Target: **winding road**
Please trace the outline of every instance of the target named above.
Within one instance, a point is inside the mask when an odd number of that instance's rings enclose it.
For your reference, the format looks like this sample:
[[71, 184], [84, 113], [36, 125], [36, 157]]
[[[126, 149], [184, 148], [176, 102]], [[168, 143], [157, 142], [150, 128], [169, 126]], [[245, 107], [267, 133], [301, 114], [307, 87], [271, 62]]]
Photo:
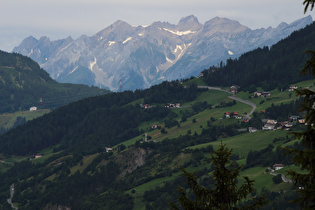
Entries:
[[[228, 97], [234, 100], [238, 101], [242, 103], [244, 103], [248, 105], [252, 106], [252, 108], [251, 112], [246, 115], [246, 118], [247, 116], [250, 120], [250, 115], [253, 114], [253, 113], [256, 109], [257, 108], [255, 104], [254, 103], [247, 100], [245, 100], [235, 96], [230, 96]], [[225, 90], [219, 87], [203, 86], [198, 86], [198, 88], [203, 88], [211, 90], [215, 90], [222, 91], [227, 93], [232, 94], [229, 90]]]
[[253, 103], [247, 100], [242, 99], [234, 96], [230, 96], [228, 97], [234, 100], [238, 101], [242, 103], [244, 103], [248, 105], [252, 106], [252, 108], [251, 112], [246, 115], [246, 117], [250, 118], [250, 115], [253, 114], [253, 113], [257, 107], [256, 104]]
[[11, 198], [7, 199], [7, 202], [12, 206], [10, 207], [17, 210], [18, 208], [14, 206], [13, 202], [12, 204], [12, 200], [14, 193], [14, 185], [13, 183], [10, 187], [10, 197]]
[[[282, 181], [285, 182], [289, 183], [293, 183], [292, 179], [287, 178], [285, 175], [281, 174]], [[280, 173], [277, 173], [273, 171], [273, 172], [268, 173], [273, 176], [276, 176]]]

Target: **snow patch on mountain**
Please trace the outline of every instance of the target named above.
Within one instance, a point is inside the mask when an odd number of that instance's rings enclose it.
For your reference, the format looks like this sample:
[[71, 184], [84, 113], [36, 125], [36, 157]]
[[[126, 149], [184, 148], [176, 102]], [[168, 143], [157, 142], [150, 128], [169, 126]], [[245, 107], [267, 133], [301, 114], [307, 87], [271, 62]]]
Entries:
[[167, 57], [166, 58], [167, 62], [173, 63], [176, 62], [172, 60]]
[[109, 88], [114, 91], [119, 89], [121, 79], [123, 90], [132, 90], [146, 88], [161, 81], [179, 79], [197, 75], [204, 69], [224, 61], [232, 56], [236, 59], [236, 56], [262, 46], [270, 46], [290, 35], [293, 31], [298, 30], [313, 22], [311, 16], [289, 24], [281, 24], [276, 28], [272, 28], [252, 30], [235, 21], [224, 18], [215, 18], [203, 24], [199, 23], [197, 18], [192, 16], [181, 19], [177, 26], [166, 22], [155, 22], [150, 25], [134, 27], [122, 21], [118, 21], [90, 37], [84, 35], [75, 40], [70, 37], [61, 40], [51, 41], [46, 37], [42, 37], [38, 40], [33, 37], [28, 37], [17, 47], [12, 51], [31, 57], [57, 81], [63, 81], [63, 77], [75, 72], [76, 76], [85, 72], [80, 69], [88, 69], [92, 71], [92, 80], [86, 80], [84, 84]]
[[67, 74], [70, 75], [71, 74], [78, 69], [78, 66], [76, 67], [70, 72]]
[[178, 50], [182, 51], [182, 47], [180, 45], [176, 45], [176, 47], [173, 52], [176, 53], [177, 53]]
[[109, 46], [110, 46], [116, 43], [115, 41], [109, 41], [108, 44], [109, 42]]
[[90, 62], [90, 70], [93, 71], [93, 67], [94, 67], [97, 61], [95, 57], [94, 56], [94, 61], [92, 62]]
[[184, 31], [179, 31], [175, 30], [175, 31], [165, 28], [163, 28], [164, 30], [176, 35], [181, 36], [191, 34], [198, 33], [195, 31], [190, 31], [192, 30]]
[[184, 43], [182, 47], [181, 45], [176, 45], [176, 47], [173, 52], [176, 54], [177, 54], [177, 59], [175, 60], [177, 60], [182, 57], [189, 45], [190, 47], [191, 43], [187, 45], [185, 44]]
[[131, 40], [132, 38], [133, 37], [128, 37], [127, 39], [123, 41], [123, 45], [124, 44]]
[[26, 56], [30, 57], [31, 55], [32, 53], [33, 55], [33, 49], [31, 49], [30, 53]]

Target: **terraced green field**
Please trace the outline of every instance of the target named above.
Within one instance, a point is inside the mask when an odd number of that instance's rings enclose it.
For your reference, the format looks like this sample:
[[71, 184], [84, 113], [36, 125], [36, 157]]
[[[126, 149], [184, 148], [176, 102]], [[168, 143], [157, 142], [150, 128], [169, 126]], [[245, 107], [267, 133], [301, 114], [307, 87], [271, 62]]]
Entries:
[[31, 120], [35, 118], [39, 117], [45, 114], [50, 112], [50, 110], [46, 109], [39, 109], [35, 111], [22, 111], [11, 113], [5, 113], [0, 115], [0, 127], [3, 127], [7, 129], [12, 127], [16, 121], [17, 118], [20, 117], [25, 117], [26, 121]]
[[[205, 148], [210, 145], [217, 149], [221, 141], [229, 148], [233, 149], [233, 153], [238, 154], [241, 159], [237, 162], [243, 165], [246, 161], [246, 157], [249, 151], [254, 150], [260, 150], [266, 148], [270, 143], [276, 147], [280, 145], [285, 146], [294, 144], [297, 140], [284, 143], [287, 136], [289, 136], [288, 131], [280, 130], [274, 131], [260, 131], [253, 133], [244, 133], [233, 137], [225, 138], [215, 142], [211, 142], [193, 146], [189, 149], [198, 149]], [[212, 117], [217, 120], [212, 124], [219, 125], [225, 125], [229, 124], [240, 123], [240, 121], [235, 119], [223, 119], [223, 112], [237, 112], [241, 115], [249, 113], [252, 107], [243, 103], [237, 102], [234, 106], [218, 108], [208, 109], [188, 118], [186, 122], [181, 122], [180, 126], [176, 126], [166, 130], [168, 134], [161, 134], [160, 130], [149, 131], [148, 134], [156, 141], [161, 141], [166, 138], [175, 138], [181, 135], [185, 135], [189, 131], [192, 133], [200, 133], [202, 129], [207, 126], [207, 121]], [[273, 176], [266, 172], [266, 167], [255, 167], [241, 171], [240, 176], [247, 176], [251, 179], [255, 179], [254, 188], [259, 192], [264, 188], [274, 191], [287, 190], [291, 188], [292, 184], [283, 182], [279, 184], [274, 184], [272, 180]], [[256, 111], [259, 112], [269, 107], [272, 103], [276, 105], [283, 103], [289, 103], [293, 100], [297, 99], [294, 92], [273, 90], [270, 98], [254, 98], [247, 92], [239, 92], [236, 96], [255, 103], [257, 107]], [[193, 103], [206, 101], [209, 104], [216, 106], [222, 101], [228, 101], [230, 94], [220, 91], [210, 90], [201, 94], [194, 102], [182, 104], [182, 108], [174, 110], [179, 116], [183, 110], [190, 110]], [[154, 180], [136, 187], [137, 191], [135, 198], [135, 209], [145, 209], [144, 205], [140, 198], [146, 190], [153, 189], [158, 186], [162, 186], [164, 182], [175, 178], [179, 174], [175, 172], [172, 176]], [[128, 146], [140, 139], [144, 139], [144, 136], [139, 136], [122, 143]], [[309, 87], [314, 85], [314, 80], [295, 84], [301, 87]], [[293, 168], [295, 170], [299, 168], [295, 166], [287, 166], [283, 169], [277, 172], [286, 174], [286, 170]], [[153, 124], [163, 124], [163, 122], [151, 122], [148, 124], [142, 124], [143, 129], [149, 128]], [[191, 168], [190, 171], [209, 166], [209, 163], [203, 163], [197, 168]], [[274, 138], [283, 138], [284, 140], [273, 143]], [[192, 119], [196, 119], [196, 123], [192, 123]], [[203, 154], [207, 157], [210, 157], [210, 154]], [[179, 122], [181, 117], [177, 118]], [[264, 99], [264, 103], [260, 102]], [[132, 189], [127, 192], [130, 193]]]

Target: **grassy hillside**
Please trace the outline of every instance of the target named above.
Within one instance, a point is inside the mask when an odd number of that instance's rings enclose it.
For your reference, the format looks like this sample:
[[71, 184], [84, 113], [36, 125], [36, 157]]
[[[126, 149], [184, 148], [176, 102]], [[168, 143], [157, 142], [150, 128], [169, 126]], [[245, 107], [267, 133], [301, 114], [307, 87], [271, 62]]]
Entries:
[[[261, 150], [271, 145], [275, 147], [292, 144], [297, 141], [291, 141], [287, 143], [287, 137], [292, 138], [288, 131], [280, 130], [274, 131], [259, 131], [255, 133], [245, 133], [231, 137], [224, 138], [219, 141], [197, 144], [188, 148], [194, 150], [205, 149], [212, 145], [215, 150], [222, 141], [229, 148], [233, 148], [233, 153], [239, 155], [240, 159], [237, 161], [241, 164], [246, 164], [246, 158], [249, 151]], [[200, 134], [203, 127], [207, 126], [206, 122], [212, 117], [217, 120], [212, 123], [217, 125], [240, 124], [240, 120], [228, 119], [223, 119], [223, 113], [226, 111], [236, 111], [240, 113], [249, 112], [251, 107], [245, 104], [239, 103], [231, 107], [217, 108], [203, 111], [195, 115], [191, 116], [187, 122], [181, 123], [179, 127], [167, 128], [168, 134], [161, 134], [160, 130], [148, 132], [148, 135], [152, 136], [154, 141], [160, 141], [166, 138], [175, 138], [187, 134], [187, 131], [195, 132]], [[273, 184], [273, 176], [266, 172], [266, 167], [255, 167], [244, 170], [240, 175], [248, 177], [255, 180], [254, 186], [258, 193], [263, 189], [268, 189], [272, 191], [278, 192], [282, 190], [288, 190], [292, 189], [292, 184], [288, 183]], [[283, 104], [290, 103], [297, 98], [294, 93], [287, 91], [280, 91], [276, 89], [271, 91], [272, 94], [270, 98], [265, 99], [265, 103], [261, 104], [261, 98], [252, 98], [248, 92], [240, 92], [236, 96], [254, 102], [257, 106], [257, 112], [265, 110], [272, 104], [278, 105]], [[135, 197], [135, 204], [134, 209], [145, 209], [146, 204], [143, 201], [143, 197], [146, 191], [152, 190], [155, 188], [163, 188], [167, 182], [174, 179], [179, 176], [178, 172], [167, 177], [157, 179], [132, 188], [137, 190], [137, 194], [131, 194], [132, 189], [125, 192]], [[219, 104], [222, 101], [227, 100], [229, 94], [222, 92], [212, 90], [203, 93], [194, 100], [194, 102], [206, 101], [215, 105]], [[201, 161], [198, 166], [189, 168], [190, 171], [201, 170], [205, 167], [209, 167], [209, 161]], [[312, 87], [314, 80], [310, 80], [295, 84], [299, 87]], [[135, 143], [139, 139], [144, 139], [144, 136], [139, 136], [122, 143], [128, 146]], [[183, 105], [182, 109], [174, 110], [177, 114], [186, 109], [189, 110], [192, 103]], [[197, 123], [192, 123], [190, 119], [197, 119]], [[286, 174], [285, 169], [280, 171], [280, 173]], [[205, 153], [204, 156], [209, 158], [209, 153]], [[282, 140], [274, 142], [277, 138]], [[289, 170], [291, 166], [285, 167]], [[184, 154], [180, 153], [178, 157]], [[161, 122], [153, 122], [156, 123], [163, 123]]]
[[[260, 131], [253, 133], [244, 133], [236, 136], [223, 139], [222, 138], [222, 142], [228, 146], [228, 147], [233, 149], [234, 153], [238, 154], [241, 157], [246, 158], [246, 156], [250, 150], [260, 150], [267, 147], [269, 144], [273, 144], [273, 140], [276, 138], [282, 137], [286, 137], [287, 134], [288, 136], [288, 132], [286, 131], [280, 130], [282, 131]], [[202, 144], [191, 147], [189, 148], [194, 149], [206, 148], [210, 145], [211, 145], [216, 149], [219, 147], [220, 141], [215, 142]], [[281, 141], [283, 142], [277, 142], [276, 146], [281, 145], [285, 140]]]
[[[123, 129], [130, 128], [131, 123], [139, 130], [139, 134], [133, 133], [134, 137], [129, 139], [125, 137], [121, 138], [116, 144], [108, 144], [103, 137], [103, 143], [99, 144], [91, 138], [99, 138], [94, 131], [86, 138], [90, 140], [88, 148], [78, 140], [73, 143], [73, 148], [64, 146], [65, 141], [58, 141], [42, 150], [36, 150], [44, 156], [30, 161], [34, 167], [27, 166], [29, 172], [25, 172], [23, 182], [18, 182], [15, 178], [8, 182], [8, 175], [21, 179], [19, 174], [11, 175], [14, 171], [29, 164], [28, 156], [11, 156], [3, 150], [1, 168], [4, 183], [3, 194], [6, 194], [7, 183], [15, 182], [17, 187], [16, 193], [20, 196], [15, 198], [14, 202], [22, 206], [27, 194], [22, 194], [23, 186], [18, 183], [28, 183], [36, 173], [38, 178], [37, 183], [44, 188], [53, 183], [56, 187], [39, 192], [31, 186], [32, 191], [39, 193], [38, 199], [42, 199], [46, 196], [52, 195], [55, 189], [77, 189], [78, 185], [70, 180], [80, 180], [80, 187], [87, 185], [94, 186], [106, 177], [111, 180], [108, 170], [114, 171], [116, 181], [104, 186], [99, 191], [91, 190], [92, 197], [87, 198], [84, 192], [78, 193], [78, 197], [85, 196], [83, 200], [78, 202], [75, 197], [69, 201], [65, 202], [64, 206], [83, 206], [87, 208], [95, 208], [94, 204], [84, 202], [93, 199], [97, 199], [101, 197], [115, 206], [115, 199], [108, 197], [108, 190], [117, 189], [112, 192], [128, 200], [127, 204], [132, 201], [133, 209], [144, 209], [149, 206], [157, 205], [161, 208], [176, 195], [177, 183], [183, 183], [179, 170], [180, 165], [191, 171], [200, 171], [200, 180], [207, 178], [211, 174], [210, 155], [211, 148], [216, 149], [221, 142], [233, 149], [233, 154], [238, 156], [237, 163], [246, 165], [247, 157], [249, 152], [263, 150], [271, 145], [275, 148], [271, 151], [275, 153], [278, 146], [294, 145], [294, 142], [288, 132], [283, 130], [267, 131], [259, 131], [254, 133], [240, 132], [236, 130], [251, 127], [251, 122], [243, 123], [241, 119], [225, 119], [224, 112], [237, 112], [244, 117], [253, 107], [238, 101], [234, 103], [230, 98], [231, 94], [215, 90], [204, 90], [195, 92], [195, 97], [190, 101], [181, 101], [181, 108], [165, 109], [163, 103], [151, 103], [157, 107], [145, 110], [138, 105], [145, 102], [147, 91], [139, 92], [136, 98], [132, 92], [119, 93], [82, 101], [54, 111], [50, 114], [20, 128], [22, 133], [24, 128], [37, 125], [37, 129], [47, 131], [47, 129], [41, 129], [40, 125], [58, 119], [52, 116], [63, 116], [70, 110], [76, 110], [76, 119], [82, 122], [93, 120], [101, 125], [107, 121], [112, 124], [122, 124], [110, 117], [110, 112], [121, 114], [122, 120], [129, 119], [129, 123]], [[255, 187], [258, 194], [263, 189], [267, 188], [272, 191], [290, 190], [292, 185], [288, 183], [274, 184], [272, 175], [266, 172], [266, 166], [257, 165], [242, 171], [241, 176], [245, 175], [255, 180]], [[248, 92], [240, 92], [235, 96], [254, 102], [257, 106], [257, 114], [262, 110], [267, 110], [270, 105], [290, 104], [292, 100], [296, 100], [296, 96], [290, 92], [275, 90], [269, 91], [273, 94], [268, 98], [264, 98], [265, 102], [260, 104], [261, 98], [252, 98]], [[151, 200], [150, 195], [164, 190], [164, 195], [159, 199], [167, 199], [158, 205], [161, 200]], [[14, 113], [29, 119], [38, 117], [36, 112], [26, 112]], [[101, 134], [108, 133], [109, 125], [92, 128]], [[2, 123], [8, 126], [13, 123], [9, 120], [12, 114], [2, 115]], [[71, 115], [63, 118], [55, 125], [70, 125], [64, 120], [76, 121], [71, 120]], [[302, 87], [310, 87], [315, 80], [297, 84]], [[177, 125], [166, 127], [166, 119], [176, 121]], [[0, 137], [2, 144], [8, 134], [12, 140], [13, 131]], [[151, 125], [162, 125], [161, 129], [152, 129]], [[114, 150], [110, 153], [105, 152], [105, 147], [110, 147]], [[150, 137], [149, 142], [144, 143], [145, 133]], [[61, 180], [69, 182], [66, 186], [61, 187]], [[34, 200], [30, 205], [34, 206], [38, 205], [39, 200]], [[61, 204], [58, 197], [51, 201]], [[130, 120], [141, 116], [141, 121]], [[97, 149], [88, 151], [92, 144]], [[154, 117], [156, 111], [160, 111], [159, 117]], [[46, 134], [42, 132], [42, 139], [46, 138]], [[112, 111], [104, 112], [105, 107]], [[118, 105], [124, 109], [116, 110]], [[65, 135], [64, 139], [69, 139], [69, 136]], [[186, 87], [182, 91], [189, 91]], [[67, 130], [74, 130], [70, 126]], [[135, 113], [129, 116], [130, 111]], [[94, 122], [89, 123], [95, 126]], [[199, 82], [196, 78], [194, 82]], [[164, 127], [164, 133], [161, 132]], [[104, 121], [100, 121], [103, 117]]]
[[28, 121], [34, 119], [43, 115], [50, 112], [50, 110], [48, 109], [38, 109], [40, 110], [32, 111], [19, 111], [12, 113], [5, 113], [0, 115], [0, 127], [4, 128], [5, 129], [9, 129], [13, 127], [17, 120], [17, 118], [25, 118], [25, 121]]

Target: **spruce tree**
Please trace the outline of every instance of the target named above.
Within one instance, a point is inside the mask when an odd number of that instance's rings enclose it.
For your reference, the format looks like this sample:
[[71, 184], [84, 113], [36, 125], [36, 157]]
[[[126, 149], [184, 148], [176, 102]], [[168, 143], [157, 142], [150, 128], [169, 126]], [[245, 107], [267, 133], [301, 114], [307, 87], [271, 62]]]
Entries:
[[[183, 175], [186, 177], [186, 181], [190, 189], [193, 193], [193, 199], [190, 198], [187, 192], [183, 187], [179, 187], [178, 192], [181, 194], [178, 198], [178, 202], [183, 209], [253, 209], [263, 205], [267, 200], [263, 197], [257, 197], [243, 205], [242, 202], [246, 200], [248, 195], [254, 190], [253, 185], [254, 180], [251, 180], [247, 177], [243, 177], [245, 182], [241, 185], [238, 184], [239, 173], [242, 167], [237, 165], [237, 163], [231, 161], [232, 149], [228, 149], [222, 142], [218, 150], [211, 154], [211, 159], [214, 167], [213, 176], [215, 181], [215, 185], [213, 189], [209, 189], [201, 185], [197, 181], [196, 173], [191, 173], [182, 168]], [[180, 209], [177, 205], [172, 202], [170, 202], [172, 209]]]
[[[287, 153], [292, 156], [293, 162], [306, 172], [301, 173], [291, 170], [287, 172], [291, 176], [294, 183], [298, 189], [297, 190], [300, 196], [300, 197], [292, 201], [299, 204], [301, 208], [308, 209], [315, 209], [315, 92], [309, 88], [305, 88], [300, 90], [296, 90], [297, 95], [304, 98], [302, 105], [301, 112], [306, 112], [305, 122], [306, 128], [304, 132], [294, 132], [295, 138], [300, 139], [304, 149], [286, 149]], [[311, 54], [300, 74], [311, 74], [315, 80], [315, 51], [305, 51]], [[302, 3], [306, 6], [304, 12], [306, 13], [309, 6], [311, 11], [314, 8], [315, 0], [306, 0]]]
[[[287, 153], [292, 156], [293, 163], [299, 166], [303, 170], [306, 172], [300, 173], [292, 170], [288, 171], [288, 174], [291, 175], [293, 181], [298, 188], [299, 195], [301, 196], [293, 201], [299, 203], [302, 208], [311, 209], [315, 209], [315, 125], [315, 92], [308, 88], [304, 88], [306, 89], [297, 90], [297, 95], [304, 98], [302, 105], [301, 112], [306, 112], [305, 123], [306, 127], [305, 131], [301, 132], [294, 132], [295, 138], [301, 140], [301, 144], [305, 147], [303, 149], [299, 149], [295, 148], [291, 149], [286, 149]], [[315, 51], [309, 51], [312, 55], [301, 72], [303, 74], [307, 73], [311, 74], [315, 77]]]

